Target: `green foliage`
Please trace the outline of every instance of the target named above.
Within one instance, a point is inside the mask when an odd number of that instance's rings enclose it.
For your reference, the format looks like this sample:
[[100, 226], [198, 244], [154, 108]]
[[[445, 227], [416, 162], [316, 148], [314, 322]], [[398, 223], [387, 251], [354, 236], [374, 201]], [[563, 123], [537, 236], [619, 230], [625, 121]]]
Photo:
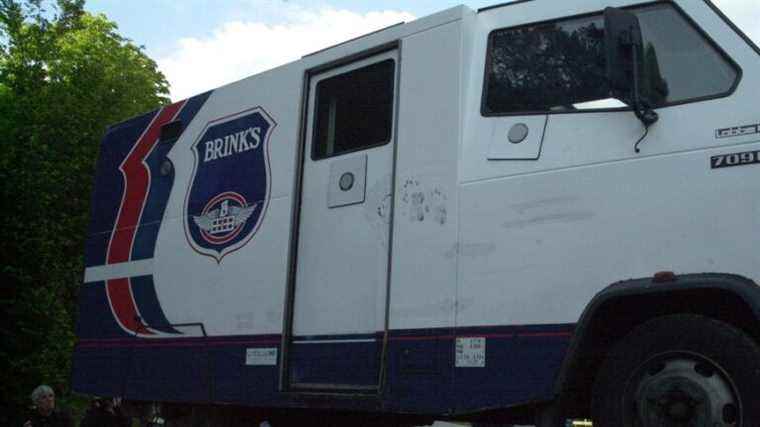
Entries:
[[84, 0], [59, 0], [53, 4], [38, 0], [0, 0], [0, 194], [5, 207], [0, 224], [0, 307], [8, 320], [0, 324], [2, 343], [0, 350], [0, 403], [0, 425], [14, 425], [29, 402], [28, 396], [34, 386], [44, 382], [53, 386], [64, 399], [69, 392], [70, 358], [75, 339], [76, 300], [83, 273], [83, 256], [93, 172], [100, 139], [107, 125], [167, 103], [168, 84], [151, 59], [138, 47], [118, 34], [118, 26], [102, 15], [91, 15], [83, 10]]

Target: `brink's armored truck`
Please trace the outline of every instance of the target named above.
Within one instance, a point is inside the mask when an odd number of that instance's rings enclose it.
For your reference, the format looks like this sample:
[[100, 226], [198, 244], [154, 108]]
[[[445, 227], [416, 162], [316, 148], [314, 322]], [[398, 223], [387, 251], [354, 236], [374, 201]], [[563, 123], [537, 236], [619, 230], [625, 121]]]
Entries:
[[760, 52], [709, 0], [519, 1], [478, 10], [458, 7], [361, 37], [110, 127], [103, 140], [96, 173], [73, 372], [74, 390], [160, 406], [169, 425], [181, 414], [293, 424], [416, 423], [439, 418], [562, 425], [563, 418], [590, 417], [601, 426], [707, 425], [749, 426], [760, 422], [760, 214]]

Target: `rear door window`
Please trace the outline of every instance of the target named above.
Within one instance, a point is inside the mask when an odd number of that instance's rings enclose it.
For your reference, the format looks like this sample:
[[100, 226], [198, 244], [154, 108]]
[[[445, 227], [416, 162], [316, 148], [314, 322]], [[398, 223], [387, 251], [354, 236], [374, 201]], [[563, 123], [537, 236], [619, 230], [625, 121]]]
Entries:
[[390, 59], [320, 81], [316, 89], [316, 107], [312, 158], [316, 160], [385, 144], [390, 141], [393, 110], [394, 78], [395, 62]]

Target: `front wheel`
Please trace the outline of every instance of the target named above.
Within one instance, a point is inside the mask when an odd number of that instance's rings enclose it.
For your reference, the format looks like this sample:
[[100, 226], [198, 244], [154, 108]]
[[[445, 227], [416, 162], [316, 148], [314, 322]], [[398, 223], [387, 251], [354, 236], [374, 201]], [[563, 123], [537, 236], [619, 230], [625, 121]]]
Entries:
[[760, 347], [743, 332], [726, 323], [697, 315], [681, 314], [653, 319], [635, 329], [613, 348], [605, 360], [594, 382], [592, 412], [595, 425], [628, 427], [685, 426], [735, 427], [757, 426], [760, 421], [760, 400], [756, 397], [760, 389]]

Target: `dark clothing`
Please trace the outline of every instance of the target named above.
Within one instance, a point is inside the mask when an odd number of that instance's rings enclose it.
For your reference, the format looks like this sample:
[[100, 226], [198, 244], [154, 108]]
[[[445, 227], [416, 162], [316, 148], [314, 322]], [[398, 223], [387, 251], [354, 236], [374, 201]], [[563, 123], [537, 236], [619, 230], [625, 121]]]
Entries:
[[129, 427], [131, 423], [127, 417], [123, 416], [118, 408], [111, 412], [101, 407], [92, 407], [87, 412], [85, 416], [80, 423], [80, 427]]
[[63, 411], [55, 410], [49, 415], [45, 417], [38, 412], [34, 412], [28, 420], [31, 421], [32, 427], [73, 427], [73, 423], [69, 414]]

